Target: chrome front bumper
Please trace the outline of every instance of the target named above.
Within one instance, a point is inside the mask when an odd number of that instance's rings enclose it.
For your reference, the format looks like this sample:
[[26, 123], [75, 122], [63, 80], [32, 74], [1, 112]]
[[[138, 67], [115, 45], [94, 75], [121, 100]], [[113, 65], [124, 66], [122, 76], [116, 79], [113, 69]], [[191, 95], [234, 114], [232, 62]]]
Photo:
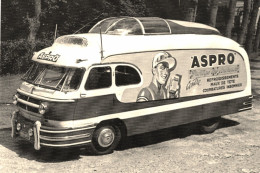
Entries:
[[41, 123], [42, 122], [36, 121], [33, 126], [34, 138], [34, 149], [36, 150], [40, 150], [40, 131]]
[[[15, 138], [19, 136], [28, 140], [34, 143], [34, 149], [36, 150], [40, 150], [41, 146], [56, 147], [63, 147], [78, 146], [87, 144], [92, 142], [91, 141], [92, 133], [94, 132], [95, 128], [95, 126], [91, 126], [78, 128], [74, 129], [58, 129], [58, 128], [42, 126], [41, 122], [40, 121], [30, 122], [26, 119], [21, 116], [18, 111], [16, 111], [12, 113], [11, 118], [11, 124], [12, 128], [11, 137]], [[31, 127], [33, 130], [33, 136], [31, 137], [26, 134], [26, 133]], [[23, 129], [19, 131], [17, 129], [17, 124], [20, 123]], [[24, 130], [23, 132], [21, 131]]]
[[[41, 122], [37, 121], [33, 124], [34, 143], [34, 146], [35, 150], [40, 150], [41, 146], [40, 148], [40, 132]], [[16, 138], [18, 135], [16, 128], [18, 113], [18, 111], [14, 111], [11, 116], [11, 125], [12, 129], [11, 136], [12, 138]]]

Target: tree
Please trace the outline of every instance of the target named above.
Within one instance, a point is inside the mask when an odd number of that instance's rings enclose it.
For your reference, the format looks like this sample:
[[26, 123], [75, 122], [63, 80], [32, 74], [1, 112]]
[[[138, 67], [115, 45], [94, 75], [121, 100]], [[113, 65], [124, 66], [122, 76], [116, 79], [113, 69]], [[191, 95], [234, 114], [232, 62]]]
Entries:
[[28, 37], [28, 41], [30, 44], [32, 49], [36, 48], [35, 47], [35, 44], [36, 36], [40, 26], [40, 22], [41, 6], [41, 0], [34, 0], [34, 8], [35, 12], [33, 17], [31, 19], [27, 13], [27, 19], [29, 23], [29, 30], [30, 32]]
[[257, 30], [255, 39], [254, 44], [253, 50], [254, 52], [258, 52], [260, 37], [260, 21], [258, 18]]
[[253, 5], [253, 9], [251, 13], [250, 20], [250, 22], [248, 26], [247, 38], [246, 39], [245, 48], [247, 52], [248, 53], [252, 53], [253, 45], [253, 40], [255, 32], [256, 21], [258, 12], [260, 5], [260, 0], [254, 0]]
[[244, 42], [244, 40], [246, 33], [249, 20], [249, 18], [251, 7], [251, 0], [244, 0], [244, 6], [243, 17], [241, 26], [241, 30], [239, 32], [238, 39], [238, 43], [243, 44]]
[[228, 18], [228, 19], [225, 31], [225, 36], [231, 38], [231, 31], [233, 27], [234, 19], [235, 15], [236, 5], [237, 0], [230, 0], [229, 3]]
[[218, 4], [219, 0], [210, 0], [210, 12], [209, 25], [213, 27], [215, 27], [216, 23], [217, 14], [218, 8]]
[[185, 21], [189, 21], [194, 22], [196, 18], [197, 9], [198, 5], [198, 0], [189, 0], [191, 1], [186, 1], [186, 5], [183, 5], [186, 7], [183, 7], [187, 9], [185, 11], [185, 15], [184, 19]]

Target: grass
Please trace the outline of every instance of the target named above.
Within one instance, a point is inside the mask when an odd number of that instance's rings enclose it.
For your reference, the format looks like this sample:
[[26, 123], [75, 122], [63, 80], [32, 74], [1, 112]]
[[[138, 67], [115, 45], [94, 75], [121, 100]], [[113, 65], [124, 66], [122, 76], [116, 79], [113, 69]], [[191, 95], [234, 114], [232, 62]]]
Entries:
[[12, 103], [12, 98], [14, 94], [15, 94], [17, 89], [21, 83], [21, 76], [23, 75], [5, 75], [0, 77], [0, 104], [3, 103]]

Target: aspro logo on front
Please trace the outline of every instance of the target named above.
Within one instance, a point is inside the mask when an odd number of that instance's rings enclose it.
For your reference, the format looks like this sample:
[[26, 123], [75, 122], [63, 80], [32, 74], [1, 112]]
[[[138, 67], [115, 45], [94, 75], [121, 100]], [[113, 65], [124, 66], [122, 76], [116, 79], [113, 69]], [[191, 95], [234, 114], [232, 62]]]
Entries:
[[38, 54], [40, 55], [36, 58], [39, 59], [50, 61], [55, 62], [59, 59], [60, 55], [59, 54], [53, 55], [52, 56], [50, 51], [47, 55], [45, 52], [40, 53], [42, 54]]

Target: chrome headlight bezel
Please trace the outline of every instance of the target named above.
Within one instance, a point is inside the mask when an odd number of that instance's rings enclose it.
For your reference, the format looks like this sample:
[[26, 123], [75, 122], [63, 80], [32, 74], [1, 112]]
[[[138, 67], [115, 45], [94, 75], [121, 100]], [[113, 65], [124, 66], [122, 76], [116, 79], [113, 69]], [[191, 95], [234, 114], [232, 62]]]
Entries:
[[33, 129], [31, 127], [28, 131], [28, 134], [30, 137], [33, 136]]
[[49, 108], [49, 106], [48, 102], [41, 102], [39, 106], [39, 113], [43, 115], [44, 114], [47, 112], [48, 112]]
[[21, 123], [17, 123], [16, 126], [16, 130], [19, 131], [23, 128], [22, 127]]

